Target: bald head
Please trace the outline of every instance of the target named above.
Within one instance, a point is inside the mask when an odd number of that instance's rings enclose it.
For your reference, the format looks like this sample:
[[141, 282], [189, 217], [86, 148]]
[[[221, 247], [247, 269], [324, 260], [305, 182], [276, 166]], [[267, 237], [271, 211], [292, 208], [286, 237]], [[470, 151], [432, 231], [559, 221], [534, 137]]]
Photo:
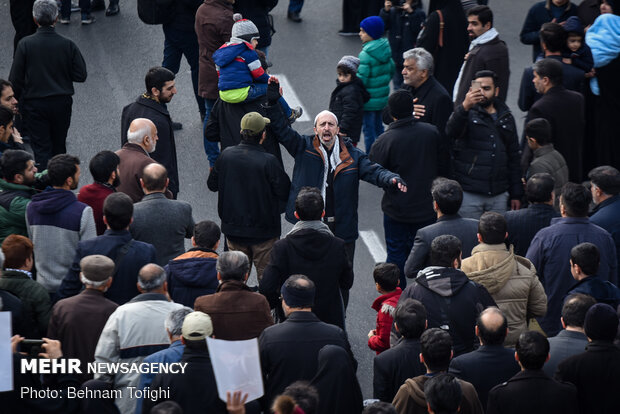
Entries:
[[155, 151], [157, 139], [157, 129], [155, 125], [151, 120], [144, 118], [136, 118], [131, 123], [127, 133], [127, 141], [130, 143], [139, 145], [149, 153]]
[[144, 168], [141, 180], [142, 187], [146, 195], [147, 194], [158, 192], [165, 192], [169, 182], [168, 178], [167, 169], [162, 165], [158, 163], [151, 163]]
[[476, 331], [483, 345], [502, 345], [507, 334], [508, 327], [507, 326], [507, 320], [502, 311], [496, 307], [489, 307], [480, 314], [477, 321]]
[[141, 268], [138, 275], [138, 288], [141, 293], [166, 293], [166, 272], [162, 267], [156, 264], [150, 263]]

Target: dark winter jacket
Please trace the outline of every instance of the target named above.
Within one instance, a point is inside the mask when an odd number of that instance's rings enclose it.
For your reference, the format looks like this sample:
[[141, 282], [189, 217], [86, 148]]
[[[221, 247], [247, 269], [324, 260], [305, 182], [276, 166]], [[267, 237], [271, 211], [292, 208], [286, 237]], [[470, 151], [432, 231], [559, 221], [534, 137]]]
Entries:
[[203, 0], [175, 0], [173, 3], [172, 18], [170, 21], [164, 24], [164, 28], [171, 28], [175, 30], [195, 34], [195, 16], [198, 8], [203, 2]]
[[215, 292], [219, 284], [217, 277], [216, 265], [218, 256], [217, 253], [209, 249], [205, 249], [196, 247], [170, 261], [165, 267], [168, 283], [168, 291], [172, 300], [177, 303], [180, 303], [193, 309], [195, 300], [200, 296], [211, 294]]
[[15, 270], [3, 270], [0, 279], [0, 288], [9, 292], [21, 300], [22, 306], [22, 319], [24, 322], [24, 330], [23, 335], [28, 338], [40, 338], [46, 335], [52, 306], [48, 292], [44, 287], [29, 277], [26, 273]]
[[[541, 27], [544, 23], [551, 22], [554, 18], [551, 10], [552, 4], [552, 0], [543, 0], [533, 5], [529, 10], [520, 33], [521, 43], [533, 45], [533, 53], [532, 62], [541, 52], [539, 33]], [[577, 6], [571, 2], [567, 2], [561, 15], [555, 22], [562, 23], [570, 17], [577, 15]]]
[[474, 328], [478, 315], [486, 308], [490, 306], [497, 306], [487, 290], [481, 285], [469, 280], [464, 272], [457, 269], [432, 266], [420, 272], [415, 280], [403, 292], [399, 302], [407, 298], [413, 298], [423, 303], [427, 311], [428, 328], [441, 327], [449, 332], [453, 340], [453, 348], [455, 356], [474, 350], [475, 337]]
[[121, 146], [127, 142], [127, 133], [131, 122], [137, 118], [145, 118], [151, 120], [155, 125], [157, 129], [158, 140], [155, 151], [149, 154], [151, 158], [166, 167], [168, 173], [169, 183], [168, 188], [174, 196], [180, 191], [177, 161], [176, 146], [171, 117], [165, 105], [142, 95], [135, 102], [128, 105], [123, 108], [121, 120]]
[[269, 76], [262, 67], [258, 55], [252, 45], [244, 41], [237, 43], [226, 43], [213, 53], [213, 57], [218, 73], [218, 88], [220, 92], [229, 90], [249, 87], [253, 83], [267, 83]]
[[240, 13], [244, 18], [253, 22], [258, 28], [260, 36], [258, 43], [258, 48], [264, 48], [270, 46], [272, 36], [275, 32], [273, 25], [273, 18], [268, 13], [278, 4], [278, 0], [236, 0], [234, 3], [234, 9], [235, 13]]
[[590, 276], [577, 282], [568, 292], [567, 296], [578, 293], [585, 294], [591, 296], [599, 303], [607, 303], [615, 309], [617, 309], [620, 302], [620, 289], [609, 281], [605, 281], [594, 275], [595, 276]]
[[372, 308], [377, 312], [375, 334], [368, 339], [368, 346], [378, 354], [390, 348], [390, 335], [393, 323], [396, 306], [402, 292], [401, 288], [397, 287], [395, 291], [380, 296], [372, 303]]
[[326, 233], [311, 229], [304, 229], [295, 232], [276, 242], [272, 249], [269, 263], [264, 272], [263, 277], [259, 284], [259, 289], [268, 299], [272, 307], [278, 306], [280, 289], [288, 277], [293, 274], [304, 274], [315, 283], [316, 291], [313, 312], [321, 321], [332, 324], [344, 329], [345, 318], [341, 290], [349, 290], [353, 284], [353, 271], [351, 263], [347, 258], [342, 240]]
[[287, 199], [290, 188], [290, 181], [276, 157], [266, 152], [260, 145], [242, 142], [238, 145], [227, 148], [221, 153], [209, 175], [207, 183], [210, 190], [218, 193], [218, 213], [222, 223], [222, 232], [228, 237], [263, 239], [269, 239], [279, 237], [281, 232], [281, 219], [280, 215], [284, 210], [284, 203]]
[[419, 361], [420, 347], [419, 338], [402, 338], [396, 345], [376, 356], [373, 362], [373, 398], [386, 402], [391, 403], [400, 387], [406, 380], [426, 373], [426, 367]]
[[600, 203], [596, 206], [590, 217], [590, 221], [606, 230], [611, 235], [616, 247], [617, 258], [619, 264], [618, 268], [620, 273], [620, 195], [616, 195]]
[[123, 246], [128, 246], [126, 254], [120, 259], [110, 288], [105, 292], [105, 297], [120, 305], [129, 301], [139, 294], [136, 284], [139, 270], [145, 265], [156, 261], [156, 252], [154, 246], [133, 239], [129, 231], [125, 230], [118, 231], [109, 229], [102, 235], [92, 239], [83, 241], [78, 244], [73, 262], [62, 282], [57, 294], [57, 300], [78, 294], [82, 288], [82, 283], [80, 279], [80, 260], [84, 257], [95, 254], [100, 254], [108, 257], [116, 262]]
[[363, 119], [363, 109], [364, 103], [370, 99], [370, 95], [366, 90], [362, 81], [355, 76], [350, 82], [344, 83], [337, 81], [337, 85], [331, 95], [329, 107], [329, 110], [335, 114], [339, 122], [340, 133], [344, 136], [348, 137], [354, 142], [359, 142]]
[[548, 300], [548, 306], [546, 316], [537, 319], [541, 327], [548, 336], [553, 336], [561, 330], [560, 318], [563, 299], [566, 294], [574, 283], [569, 267], [570, 253], [571, 248], [578, 244], [585, 242], [594, 243], [600, 250], [600, 262], [598, 276], [601, 280], [617, 284], [617, 271], [616, 248], [610, 235], [603, 229], [589, 222], [588, 218], [564, 217], [551, 219], [551, 225], [540, 230], [533, 239], [525, 257], [534, 264], [537, 270], [538, 276], [545, 289]]
[[[209, 407], [209, 413], [218, 414], [227, 414], [225, 403], [219, 399], [212, 363], [207, 349], [191, 349], [186, 346], [181, 359], [181, 363], [187, 363], [184, 374], [164, 373], [156, 375], [151, 384], [151, 390], [156, 389], [168, 390], [169, 393], [161, 393], [159, 398], [153, 398], [157, 401], [147, 398], [143, 398], [142, 413], [147, 414], [151, 412], [152, 407], [163, 401], [169, 400], [174, 401], [180, 405], [184, 413], [195, 413], [204, 411], [205, 407]], [[200, 383], [200, 389], [195, 388]]]
[[388, 33], [388, 39], [392, 53], [392, 57], [396, 65], [397, 70], [402, 70], [403, 58], [403, 52], [415, 47], [418, 35], [426, 18], [426, 14], [421, 6], [421, 2], [411, 5], [414, 7], [412, 13], [408, 13], [394, 4], [388, 13], [383, 6], [378, 14], [384, 20], [385, 29]]
[[494, 104], [497, 111], [497, 118], [496, 122], [480, 105], [475, 105], [469, 112], [465, 111], [462, 105], [457, 106], [446, 126], [447, 135], [454, 141], [453, 162], [455, 179], [460, 183], [464, 191], [490, 196], [494, 196], [507, 191], [512, 199], [519, 199], [523, 193], [523, 187], [521, 181], [519, 147], [515, 121], [508, 107], [503, 103], [496, 100]]
[[407, 184], [409, 190], [405, 193], [401, 192], [396, 188], [389, 188], [384, 191], [381, 205], [383, 212], [391, 218], [400, 222], [413, 223], [426, 223], [434, 220], [436, 215], [432, 208], [431, 185], [433, 180], [438, 176], [446, 176], [449, 172], [449, 166], [442, 162], [446, 160], [449, 150], [442, 145], [442, 140], [437, 128], [429, 124], [416, 121], [412, 115], [395, 121], [389, 125], [387, 131], [380, 135], [372, 147], [368, 156], [370, 160], [399, 175]]
[[559, 213], [551, 205], [540, 203], [532, 203], [527, 208], [523, 208], [519, 210], [511, 210], [504, 213], [507, 224], [507, 233], [508, 231], [507, 245], [514, 245], [514, 254], [525, 257], [532, 240], [539, 230], [550, 225], [552, 218], [559, 217]]
[[556, 200], [558, 200], [563, 186], [568, 182], [569, 172], [568, 167], [564, 158], [554, 147], [553, 144], [547, 144], [533, 151], [534, 158], [530, 164], [525, 176], [526, 180], [535, 174], [540, 173], [548, 173], [554, 178], [554, 189]]
[[447, 91], [452, 91], [469, 44], [469, 38], [467, 30], [467, 20], [459, 0], [443, 0], [437, 2], [437, 8], [441, 10], [444, 24], [443, 33], [443, 47], [439, 46], [440, 28], [440, 18], [437, 11], [430, 12], [418, 39], [417, 46], [422, 47], [433, 55], [435, 68], [434, 75]]
[[[346, 242], [352, 242], [358, 238], [358, 219], [357, 210], [359, 198], [359, 179], [384, 188], [395, 185], [390, 181], [399, 176], [370, 161], [363, 151], [354, 147], [350, 140], [339, 139], [341, 162], [334, 172], [335, 224], [334, 236], [342, 238]], [[313, 136], [301, 135], [291, 128], [286, 121], [285, 116], [278, 105], [274, 105], [267, 108], [267, 116], [271, 121], [270, 127], [278, 140], [295, 159], [292, 184], [286, 211], [286, 219], [293, 224], [298, 220], [294, 217], [295, 200], [300, 189], [305, 186], [323, 188], [325, 161], [319, 147], [319, 137]]]
[[0, 179], [0, 244], [9, 234], [16, 234], [28, 237], [26, 225], [26, 209], [31, 197], [37, 192], [31, 187], [7, 182], [3, 179]]
[[214, 63], [211, 55], [223, 44], [230, 40], [231, 34], [231, 30], [234, 23], [233, 16], [233, 5], [227, 0], [205, 0], [198, 9], [195, 16], [195, 31], [197, 36], [199, 48], [199, 71], [198, 94], [204, 98], [214, 100], [218, 98], [218, 78]]
[[504, 103], [506, 99], [510, 75], [508, 49], [506, 43], [497, 36], [486, 43], [478, 45], [468, 52], [460, 82], [455, 100], [455, 104], [462, 104], [465, 97], [477, 72], [483, 70], [492, 70], [497, 76], [497, 85], [499, 88], [499, 93], [498, 98]]

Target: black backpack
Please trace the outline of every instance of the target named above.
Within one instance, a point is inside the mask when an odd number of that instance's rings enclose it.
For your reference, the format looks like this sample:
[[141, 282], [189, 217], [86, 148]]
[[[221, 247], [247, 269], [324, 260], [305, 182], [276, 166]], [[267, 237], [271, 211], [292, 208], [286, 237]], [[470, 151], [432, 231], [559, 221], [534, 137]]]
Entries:
[[137, 0], [137, 9], [140, 20], [147, 24], [155, 25], [169, 23], [174, 16], [175, 7], [175, 0]]

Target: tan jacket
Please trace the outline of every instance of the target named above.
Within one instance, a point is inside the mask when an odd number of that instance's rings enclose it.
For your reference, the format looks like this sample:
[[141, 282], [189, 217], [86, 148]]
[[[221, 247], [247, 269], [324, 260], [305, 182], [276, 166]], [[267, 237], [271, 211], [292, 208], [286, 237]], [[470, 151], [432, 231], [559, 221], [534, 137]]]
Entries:
[[505, 346], [514, 346], [521, 332], [527, 329], [528, 318], [544, 316], [547, 309], [547, 299], [544, 289], [537, 276], [535, 267], [529, 260], [520, 256], [514, 255], [512, 245], [509, 250], [502, 244], [491, 245], [482, 243], [474, 248], [470, 257], [462, 261], [461, 270], [465, 272], [470, 279], [484, 286], [504, 313], [508, 321], [509, 332], [505, 342]]

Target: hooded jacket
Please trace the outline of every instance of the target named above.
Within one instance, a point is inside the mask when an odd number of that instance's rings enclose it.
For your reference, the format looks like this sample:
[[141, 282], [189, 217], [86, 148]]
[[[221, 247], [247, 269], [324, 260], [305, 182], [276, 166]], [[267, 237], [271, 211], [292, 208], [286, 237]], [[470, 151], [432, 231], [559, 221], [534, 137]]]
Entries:
[[481, 243], [472, 250], [472, 256], [463, 260], [461, 268], [471, 280], [484, 286], [507, 318], [509, 331], [505, 341], [505, 346], [514, 346], [523, 330], [527, 330], [527, 322], [529, 318], [544, 316], [547, 306], [547, 298], [543, 287], [536, 274], [536, 270], [531, 262], [523, 257], [514, 255], [512, 245], [508, 251], [503, 243], [492, 245]]
[[372, 303], [372, 308], [377, 312], [376, 325], [376, 335], [369, 338], [368, 343], [369, 348], [376, 351], [377, 355], [390, 348], [390, 334], [393, 323], [395, 309], [402, 292], [401, 288], [397, 287], [395, 291], [380, 296]]
[[[397, 393], [392, 403], [399, 414], [423, 414], [427, 413], [427, 404], [424, 392], [424, 385], [431, 377], [427, 375], [422, 375], [406, 380]], [[461, 414], [482, 414], [484, 411], [480, 402], [476, 391], [472, 384], [462, 380], [458, 380], [461, 386], [463, 395], [459, 412]]]
[[10, 234], [28, 235], [26, 225], [26, 208], [32, 197], [36, 192], [32, 187], [8, 182], [0, 178], [0, 243]]
[[170, 261], [165, 267], [168, 283], [168, 291], [173, 301], [184, 305], [193, 308], [195, 300], [200, 296], [214, 294], [219, 284], [217, 277], [216, 263], [217, 263], [218, 254], [213, 250], [196, 247]]
[[96, 228], [91, 207], [78, 201], [75, 195], [70, 190], [47, 188], [44, 192], [34, 195], [31, 202], [27, 207], [26, 217], [28, 228], [28, 234], [34, 245], [35, 264], [38, 271], [36, 280], [51, 292], [56, 292], [71, 265], [76, 252], [78, 242], [96, 237]]
[[395, 71], [395, 64], [391, 56], [391, 51], [389, 43], [386, 38], [381, 38], [365, 43], [359, 55], [360, 63], [358, 69], [357, 76], [361, 79], [370, 95], [370, 99], [364, 106], [364, 111], [380, 111], [386, 106], [390, 92], [390, 88], [389, 84]]
[[270, 76], [265, 72], [261, 65], [258, 55], [251, 44], [240, 39], [232, 38], [230, 42], [224, 44], [217, 50], [213, 54], [213, 58], [218, 74], [218, 88], [220, 92], [235, 89], [249, 87], [253, 82], [266, 83]]
[[363, 118], [363, 108], [365, 103], [369, 101], [370, 95], [366, 89], [361, 79], [356, 76], [349, 82], [344, 83], [337, 81], [337, 85], [331, 95], [330, 99], [329, 110], [335, 114], [339, 122], [340, 133], [348, 137], [354, 142], [359, 142]]
[[475, 335], [474, 328], [478, 315], [487, 307], [497, 305], [485, 287], [468, 279], [464, 272], [454, 268], [431, 266], [421, 271], [413, 282], [402, 293], [399, 303], [406, 298], [416, 299], [423, 303], [428, 313], [428, 328], [438, 327], [448, 331], [452, 337], [455, 356], [474, 350]]
[[343, 241], [327, 233], [311, 229], [303, 229], [290, 234], [275, 243], [271, 251], [270, 262], [264, 272], [263, 277], [259, 284], [259, 291], [268, 298], [272, 307], [277, 306], [280, 287], [291, 274], [304, 274], [316, 284], [316, 291], [313, 312], [321, 321], [335, 325], [344, 329], [344, 311], [341, 290], [349, 290], [353, 284], [353, 268], [346, 255]]

